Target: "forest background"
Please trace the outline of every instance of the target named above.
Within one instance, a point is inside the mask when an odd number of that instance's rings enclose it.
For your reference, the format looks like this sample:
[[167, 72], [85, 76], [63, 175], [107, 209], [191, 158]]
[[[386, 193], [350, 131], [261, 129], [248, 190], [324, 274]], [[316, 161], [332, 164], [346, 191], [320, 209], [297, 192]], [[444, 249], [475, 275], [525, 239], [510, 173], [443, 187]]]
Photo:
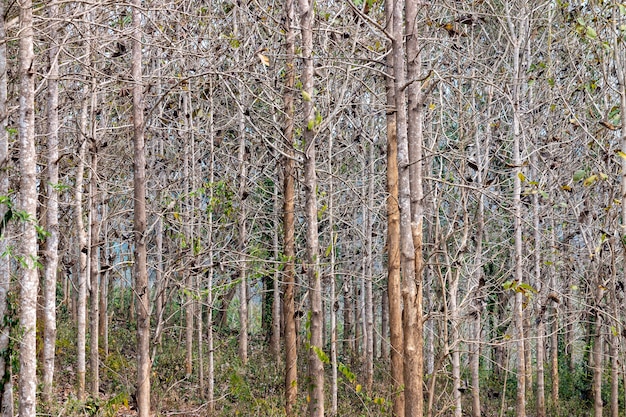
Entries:
[[430, 2], [421, 0], [149, 1], [17, 1], [0, 1], [0, 381], [1, 415], [283, 415], [506, 416], [619, 416], [626, 409], [625, 293], [626, 203], [626, 4], [614, 1], [488, 0]]

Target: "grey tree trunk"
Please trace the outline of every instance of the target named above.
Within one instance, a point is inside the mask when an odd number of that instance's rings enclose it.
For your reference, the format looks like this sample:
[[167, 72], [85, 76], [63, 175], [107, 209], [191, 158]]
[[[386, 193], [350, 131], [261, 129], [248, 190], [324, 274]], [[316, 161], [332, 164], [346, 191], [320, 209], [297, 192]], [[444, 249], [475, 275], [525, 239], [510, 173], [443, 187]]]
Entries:
[[[58, 93], [59, 63], [58, 64], [59, 38], [57, 26], [53, 24], [50, 28], [50, 47], [48, 56], [50, 65], [48, 79], [47, 124], [47, 143], [48, 147], [47, 160], [47, 180], [46, 193], [48, 199], [47, 203], [46, 222], [49, 235], [46, 239], [45, 248], [44, 291], [43, 304], [44, 329], [42, 375], [42, 400], [46, 403], [52, 402], [52, 391], [54, 375], [55, 351], [57, 329], [56, 324], [56, 291], [57, 281], [59, 234], [59, 194], [56, 187], [59, 182], [59, 170], [58, 165], [59, 153], [58, 132], [59, 128]], [[58, 16], [58, 3], [54, 0], [49, 6], [48, 13], [49, 17], [53, 22]], [[4, 191], [0, 190], [0, 195], [4, 195]], [[4, 38], [4, 34], [0, 33], [0, 37]], [[4, 250], [0, 246], [0, 254]], [[4, 349], [0, 342], [0, 350]], [[0, 127], [3, 132], [5, 127]]]
[[146, 164], [144, 130], [144, 106], [142, 72], [141, 9], [141, 0], [133, 0], [132, 31], [132, 50], [131, 73], [133, 85], [132, 93], [133, 97], [133, 139], [134, 161], [133, 171], [134, 201], [134, 217], [133, 221], [134, 237], [134, 254], [135, 262], [134, 271], [135, 297], [137, 297], [137, 404], [139, 417], [150, 417], [150, 380], [151, 360], [149, 351], [150, 337], [150, 313], [147, 265], [146, 230]]
[[[8, 312], [8, 293], [10, 285], [10, 264], [2, 254], [6, 253], [9, 244], [7, 224], [3, 224], [3, 229], [0, 233], [0, 352], [4, 352], [0, 357], [0, 405], [0, 417], [13, 417], [13, 393], [11, 373], [11, 361], [9, 348], [9, 327], [5, 324]], [[7, 51], [6, 42], [1, 42], [0, 47], [0, 196], [8, 196], [9, 188], [9, 176], [6, 168], [9, 163], [9, 140], [7, 128], [8, 120], [7, 97]], [[0, 18], [0, 39], [6, 39], [5, 23], [4, 18]], [[0, 205], [0, 219], [4, 219], [6, 213], [9, 208], [5, 205]], [[0, 16], [5, 16], [5, 3], [0, 1]]]
[[37, 216], [36, 210], [37, 206], [36, 152], [35, 143], [35, 90], [34, 82], [35, 70], [33, 42], [33, 13], [31, 0], [20, 1], [19, 60], [19, 119], [20, 195], [18, 208], [28, 217], [19, 225], [20, 230], [19, 253], [21, 266], [18, 275], [20, 286], [20, 327], [22, 334], [19, 344], [19, 362], [20, 366], [19, 381], [19, 416], [35, 416], [37, 383], [36, 366], [36, 327], [38, 287], [37, 260], [37, 234], [35, 229]]

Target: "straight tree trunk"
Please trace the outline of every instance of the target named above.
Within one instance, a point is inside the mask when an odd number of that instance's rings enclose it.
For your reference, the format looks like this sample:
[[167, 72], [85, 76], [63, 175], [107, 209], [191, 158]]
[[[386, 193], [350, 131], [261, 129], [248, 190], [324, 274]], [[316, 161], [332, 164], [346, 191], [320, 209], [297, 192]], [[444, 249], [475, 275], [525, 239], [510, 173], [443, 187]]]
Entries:
[[[387, 292], [389, 312], [390, 352], [390, 362], [393, 399], [393, 417], [404, 417], [404, 398], [403, 347], [400, 260], [400, 216], [398, 202], [398, 165], [397, 132], [396, 122], [398, 110], [395, 99], [394, 72], [394, 59], [395, 53], [387, 53], [386, 68], [390, 75], [386, 80], [387, 113], [386, 117], [387, 139], [387, 170], [386, 174], [387, 184], [387, 220], [388, 224], [387, 237], [387, 251], [388, 255], [387, 276]], [[402, 35], [394, 33], [397, 27], [393, 22], [395, 10], [394, 0], [385, 0], [385, 16], [387, 24], [394, 31], [392, 35], [396, 39]], [[393, 49], [398, 45], [391, 45]]]
[[[281, 319], [280, 315], [281, 311], [280, 274], [280, 269], [275, 267], [272, 278], [272, 290], [273, 295], [271, 309], [271, 324], [270, 349], [276, 363], [280, 364], [280, 339]], [[280, 238], [280, 202], [278, 185], [279, 171], [280, 168], [277, 164], [275, 175], [276, 181], [273, 186], [273, 232], [272, 236], [273, 256], [276, 263], [278, 264], [280, 257], [280, 248], [279, 244]]]
[[295, 69], [295, 9], [294, 0], [285, 0], [285, 21], [284, 28], [286, 35], [286, 66], [284, 97], [284, 112], [285, 116], [283, 130], [287, 148], [283, 160], [283, 194], [284, 202], [283, 211], [284, 255], [285, 259], [284, 272], [284, 297], [283, 302], [285, 361], [285, 405], [287, 417], [293, 417], [298, 413], [295, 409], [298, 389], [297, 382], [297, 338], [295, 318], [295, 303], [294, 298], [295, 276], [295, 172], [293, 156], [294, 138], [294, 101]]
[[602, 417], [603, 413], [602, 388], [603, 364], [604, 349], [603, 344], [603, 338], [601, 329], [602, 325], [601, 323], [602, 319], [598, 311], [598, 306], [603, 296], [601, 288], [597, 288], [597, 301], [595, 309], [595, 331], [593, 335], [593, 347], [592, 352], [593, 358], [592, 367], [593, 377], [592, 381], [593, 403], [593, 412], [594, 417]]
[[[89, 196], [90, 200], [91, 224], [90, 229], [91, 239], [89, 252], [90, 258], [90, 333], [90, 358], [91, 380], [91, 396], [95, 399], [99, 398], [99, 318], [99, 244], [99, 234], [100, 224], [98, 218], [98, 195], [97, 191], [98, 175], [97, 177], [98, 168], [97, 141], [95, 135], [95, 128], [93, 128], [91, 133], [92, 143], [90, 192]], [[92, 112], [95, 106], [95, 99], [92, 103]], [[95, 119], [91, 121], [95, 124]], [[95, 91], [92, 96], [95, 97]]]
[[330, 311], [330, 339], [331, 367], [332, 371], [331, 380], [331, 407], [330, 416], [335, 417], [338, 412], [338, 390], [337, 333], [337, 311], [338, 303], [336, 293], [336, 279], [335, 272], [336, 264], [335, 247], [336, 237], [334, 215], [334, 191], [333, 164], [333, 135], [330, 135], [328, 147], [328, 172], [330, 173], [328, 199], [328, 219], [330, 234], [330, 257], [329, 261]]
[[[77, 170], [75, 195], [76, 231], [79, 244], [79, 249], [77, 266], [78, 270], [77, 313], [77, 396], [80, 401], [85, 401], [86, 349], [86, 309], [87, 287], [87, 257], [88, 249], [87, 236], [84, 228], [82, 203], [83, 199], [84, 169], [87, 145], [87, 139], [82, 137], [78, 139], [81, 142], [79, 154], [79, 160]], [[86, 100], [84, 102], [81, 117], [81, 130], [86, 127], [87, 115], [87, 105]]]
[[316, 147], [315, 143], [317, 131], [313, 104], [314, 96], [313, 32], [314, 9], [312, 0], [299, 0], [300, 24], [302, 40], [302, 81], [303, 113], [305, 124], [303, 136], [305, 149], [304, 154], [304, 174], [306, 229], [306, 271], [309, 287], [310, 311], [310, 336], [308, 352], [309, 396], [308, 408], [310, 417], [324, 417], [324, 368], [320, 356], [323, 345], [323, 331], [322, 327], [323, 313], [321, 282], [318, 257], [319, 249], [318, 235], [317, 204]]
[[374, 209], [374, 166], [375, 162], [374, 153], [374, 142], [367, 143], [368, 151], [368, 155], [366, 160], [368, 184], [367, 193], [367, 203], [365, 220], [366, 228], [366, 259], [365, 290], [364, 294], [365, 304], [365, 315], [364, 319], [366, 332], [364, 352], [365, 350], [366, 378], [365, 385], [367, 393], [371, 394], [372, 390], [374, 374], [374, 331], [375, 327], [374, 320], [373, 275], [372, 255], [373, 235], [373, 217], [372, 212]]
[[[13, 417], [13, 393], [11, 371], [11, 358], [8, 350], [9, 344], [9, 329], [7, 325], [8, 303], [8, 295], [10, 284], [10, 264], [3, 255], [7, 250], [9, 243], [7, 228], [7, 224], [3, 224], [3, 229], [0, 233], [0, 352], [6, 352], [0, 356], [0, 406], [0, 417]], [[0, 47], [0, 196], [8, 196], [9, 188], [9, 176], [7, 166], [9, 162], [9, 137], [7, 129], [8, 121], [7, 92], [7, 51], [6, 42], [1, 42]], [[3, 17], [0, 20], [0, 39], [6, 39], [5, 21]], [[0, 205], [0, 219], [4, 219], [6, 213], [9, 208], [4, 205]], [[5, 15], [5, 2], [0, 2], [0, 17]]]
[[133, 136], [134, 154], [133, 175], [134, 197], [134, 257], [135, 263], [134, 272], [135, 295], [137, 299], [137, 404], [139, 417], [148, 417], [150, 413], [150, 378], [151, 360], [149, 351], [150, 337], [150, 313], [147, 265], [146, 230], [146, 162], [144, 132], [144, 104], [142, 75], [141, 6], [141, 0], [133, 0], [132, 31], [132, 50], [131, 73], [133, 85]]
[[[545, 300], [543, 305], [540, 305], [537, 313], [536, 338], [536, 370], [537, 386], [536, 397], [537, 417], [546, 417], [544, 372], [545, 360], [545, 311], [548, 301], [546, 287], [541, 281], [541, 251], [542, 247], [541, 243], [540, 220], [539, 194], [533, 194], [533, 201], [534, 251], [534, 281], [531, 285], [540, 289], [540, 293], [539, 301]], [[533, 153], [532, 164], [534, 170], [533, 174], [538, 175], [537, 158]], [[532, 373], [529, 368], [526, 373]]]
[[[407, 77], [404, 76], [404, 69], [397, 65], [405, 58], [394, 54], [394, 74], [396, 78], [396, 96], [402, 96], [406, 81], [410, 81], [407, 88], [408, 105], [405, 116], [407, 129], [406, 135], [399, 130], [406, 123], [400, 120], [400, 103], [397, 103], [398, 125], [399, 204], [400, 212], [402, 266], [402, 289], [404, 308], [403, 324], [404, 348], [405, 414], [410, 417], [421, 417], [423, 413], [423, 315], [422, 307], [423, 273], [423, 205], [422, 160], [423, 132], [422, 128], [423, 108], [422, 86], [418, 79], [422, 78], [421, 70], [420, 49], [417, 37], [417, 20], [418, 0], [406, 0], [405, 22], [406, 38], [406, 61]], [[401, 28], [393, 29], [396, 42], [401, 40]], [[401, 25], [401, 15], [394, 14], [394, 25]]]
[[[214, 398], [215, 384], [214, 349], [214, 335], [213, 328], [214, 324], [213, 315], [214, 306], [213, 285], [214, 270], [213, 233], [213, 212], [209, 209], [208, 216], [208, 240], [207, 245], [209, 249], [208, 258], [209, 267], [207, 281], [207, 339], [208, 361], [208, 388], [207, 386], [208, 394], [207, 399], [209, 416], [213, 416], [215, 412], [215, 402]], [[214, 140], [215, 136], [214, 127], [213, 112], [209, 112], [209, 151], [210, 155], [209, 168], [209, 201], [213, 201], [214, 195], [214, 177], [215, 163]], [[213, 109], [213, 85], [210, 80], [209, 87], [210, 94], [209, 101]]]
[[[109, 263], [108, 243], [107, 232], [108, 226], [104, 225], [102, 234], [104, 239], [100, 253], [101, 273], [99, 293], [99, 322], [98, 329], [100, 342], [102, 351], [105, 357], [107, 357], [109, 353], [108, 332], [108, 297], [109, 275], [109, 271], [111, 267]], [[106, 206], [106, 202], [103, 197], [101, 205], [102, 213], [101, 219], [105, 219], [107, 211]]]
[[22, 0], [20, 4], [19, 20], [20, 24], [19, 37], [19, 119], [20, 199], [18, 208], [28, 217], [20, 225], [20, 247], [21, 265], [18, 275], [20, 286], [20, 327], [22, 334], [19, 344], [19, 363], [20, 367], [19, 380], [19, 416], [36, 416], [36, 392], [37, 386], [36, 363], [36, 329], [38, 278], [36, 262], [37, 258], [37, 234], [35, 229], [37, 216], [36, 210], [37, 206], [36, 152], [35, 143], [35, 103], [33, 29], [33, 13], [31, 0]]
[[383, 291], [380, 295], [381, 304], [380, 337], [380, 345], [379, 358], [384, 361], [388, 360], [390, 355], [389, 350], [388, 332], [389, 326], [389, 304], [388, 293], [386, 289], [383, 289]]
[[[508, 10], [507, 19], [510, 35], [513, 40], [512, 57], [513, 83], [512, 87], [513, 115], [513, 166], [513, 205], [514, 227], [514, 280], [520, 285], [523, 281], [523, 258], [521, 184], [522, 172], [521, 141], [522, 137], [521, 122], [521, 110], [520, 105], [521, 99], [522, 65], [520, 61], [521, 44], [526, 34], [527, 16], [518, 23], [518, 28], [513, 22], [512, 10]], [[513, 317], [517, 332], [517, 384], [516, 417], [526, 417], [526, 368], [524, 332], [523, 296], [522, 292], [516, 292]]]
[[243, 109], [243, 103], [240, 103], [239, 110], [239, 121], [238, 125], [239, 143], [238, 157], [239, 171], [239, 197], [240, 205], [237, 222], [238, 226], [238, 249], [241, 257], [238, 268], [239, 272], [239, 297], [240, 301], [239, 314], [240, 323], [238, 352], [240, 359], [244, 365], [248, 362], [248, 303], [246, 242], [247, 242], [246, 216], [245, 201], [247, 193], [247, 185], [246, 150], [245, 127]]
[[[57, 282], [59, 234], [59, 195], [56, 186], [59, 182], [59, 176], [58, 161], [59, 157], [58, 138], [59, 122], [58, 101], [58, 88], [59, 66], [58, 61], [59, 43], [59, 35], [54, 23], [50, 28], [50, 47], [48, 55], [50, 66], [48, 79], [47, 134], [47, 180], [46, 193], [48, 199], [46, 217], [47, 230], [50, 235], [46, 238], [45, 247], [44, 295], [43, 301], [44, 317], [44, 327], [42, 379], [42, 399], [44, 403], [51, 403], [54, 372], [56, 337], [57, 332], [56, 323], [56, 290]], [[47, 12], [52, 22], [58, 17], [58, 3], [54, 0], [50, 5]], [[0, 195], [4, 195], [4, 191], [0, 190]], [[0, 37], [4, 38], [4, 34], [0, 33]], [[5, 15], [0, 9], [0, 15]], [[0, 253], [4, 251], [0, 246]], [[0, 350], [4, 349], [0, 343]], [[4, 127], [0, 127], [4, 132]]]

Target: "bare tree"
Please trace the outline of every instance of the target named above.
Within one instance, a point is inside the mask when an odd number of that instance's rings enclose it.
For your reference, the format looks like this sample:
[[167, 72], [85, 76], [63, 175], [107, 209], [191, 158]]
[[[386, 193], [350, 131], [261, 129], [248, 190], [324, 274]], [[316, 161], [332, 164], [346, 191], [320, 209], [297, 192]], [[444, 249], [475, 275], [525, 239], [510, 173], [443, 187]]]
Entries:
[[286, 0], [284, 7], [284, 20], [286, 59], [285, 65], [286, 73], [283, 99], [284, 103], [284, 111], [283, 132], [286, 148], [282, 163], [283, 167], [283, 231], [284, 235], [283, 250], [285, 258], [284, 275], [284, 292], [283, 305], [284, 331], [285, 367], [285, 398], [286, 416], [291, 417], [298, 413], [295, 409], [298, 389], [297, 364], [297, 341], [294, 293], [295, 293], [295, 179], [296, 175], [294, 160], [294, 96], [295, 74], [295, 5], [293, 0]]
[[133, 227], [134, 231], [135, 259], [134, 277], [135, 293], [138, 299], [137, 310], [137, 404], [140, 417], [148, 417], [150, 413], [150, 377], [151, 361], [149, 349], [150, 337], [150, 315], [146, 243], [146, 164], [144, 130], [144, 103], [142, 73], [142, 25], [141, 0], [132, 0], [132, 56], [131, 67], [133, 106], [133, 139], [134, 159], [133, 174], [134, 196], [134, 214]]
[[20, 226], [21, 230], [19, 259], [21, 268], [19, 273], [20, 291], [20, 326], [23, 332], [20, 341], [19, 406], [19, 414], [23, 416], [36, 416], [36, 387], [37, 383], [36, 368], [36, 327], [38, 286], [37, 263], [37, 236], [36, 227], [37, 189], [35, 135], [35, 88], [34, 84], [35, 70], [33, 38], [34, 34], [32, 1], [26, 0], [19, 3], [20, 10], [19, 19], [20, 28], [19, 37], [19, 74], [20, 86], [19, 90], [20, 102], [19, 108], [20, 180], [20, 199], [18, 209], [24, 213], [25, 219]]

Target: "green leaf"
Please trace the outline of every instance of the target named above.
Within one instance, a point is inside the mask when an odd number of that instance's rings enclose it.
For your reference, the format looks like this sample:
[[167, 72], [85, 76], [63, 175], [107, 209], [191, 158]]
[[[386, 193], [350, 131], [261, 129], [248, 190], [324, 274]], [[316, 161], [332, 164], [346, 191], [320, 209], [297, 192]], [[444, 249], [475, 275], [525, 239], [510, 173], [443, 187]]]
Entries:
[[311, 96], [307, 91], [303, 90], [301, 90], [301, 94], [304, 101], [309, 102], [311, 101]]
[[573, 176], [573, 180], [576, 182], [580, 181], [585, 177], [586, 173], [586, 171], [582, 169], [580, 169], [576, 171]]
[[517, 175], [519, 179], [523, 182], [527, 181], [526, 180], [526, 179], [525, 175], [521, 172], [520, 171]]
[[326, 364], [330, 363], [329, 357], [326, 354], [322, 349], [317, 346], [311, 346], [311, 347], [316, 354], [320, 361]]
[[585, 28], [586, 30], [585, 35], [590, 38], [592, 39], [596, 39], [597, 38], [597, 34], [595, 30], [590, 26], [586, 26]]

